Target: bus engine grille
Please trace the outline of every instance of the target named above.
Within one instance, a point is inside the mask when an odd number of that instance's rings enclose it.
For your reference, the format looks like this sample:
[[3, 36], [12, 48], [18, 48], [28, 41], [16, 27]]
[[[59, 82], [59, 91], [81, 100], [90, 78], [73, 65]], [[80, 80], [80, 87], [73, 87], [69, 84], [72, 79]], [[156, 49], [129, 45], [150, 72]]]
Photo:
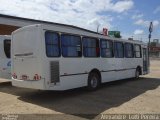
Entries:
[[59, 77], [59, 62], [57, 61], [51, 61], [50, 64], [50, 71], [51, 79], [51, 83], [55, 83], [60, 82]]

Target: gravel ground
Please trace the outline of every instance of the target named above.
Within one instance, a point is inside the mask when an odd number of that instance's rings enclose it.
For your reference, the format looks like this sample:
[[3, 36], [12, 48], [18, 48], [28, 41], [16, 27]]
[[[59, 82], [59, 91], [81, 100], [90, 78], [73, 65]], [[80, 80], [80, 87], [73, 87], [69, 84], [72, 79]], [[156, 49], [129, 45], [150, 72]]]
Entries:
[[[156, 60], [151, 61], [151, 72], [149, 75], [143, 76], [138, 80], [131, 79], [114, 82], [104, 84], [101, 89], [94, 92], [88, 92], [84, 89], [77, 89], [63, 92], [45, 91], [40, 91], [13, 87], [10, 82], [6, 82], [4, 79], [0, 79], [0, 114], [23, 114], [26, 120], [33, 118], [41, 119], [45, 118], [39, 114], [44, 114], [46, 119], [59, 119], [63, 120], [68, 119], [99, 119], [101, 114], [126, 114], [124, 113], [131, 114], [160, 114], [160, 61]], [[33, 115], [27, 115], [31, 113]]]

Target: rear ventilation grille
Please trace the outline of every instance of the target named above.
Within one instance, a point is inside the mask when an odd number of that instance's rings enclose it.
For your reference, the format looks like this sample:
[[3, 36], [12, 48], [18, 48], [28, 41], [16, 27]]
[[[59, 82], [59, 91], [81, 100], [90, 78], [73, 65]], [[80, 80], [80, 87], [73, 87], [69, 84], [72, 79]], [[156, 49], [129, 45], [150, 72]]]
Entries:
[[50, 71], [51, 79], [51, 83], [55, 83], [60, 82], [59, 77], [59, 62], [57, 61], [51, 61], [50, 64]]

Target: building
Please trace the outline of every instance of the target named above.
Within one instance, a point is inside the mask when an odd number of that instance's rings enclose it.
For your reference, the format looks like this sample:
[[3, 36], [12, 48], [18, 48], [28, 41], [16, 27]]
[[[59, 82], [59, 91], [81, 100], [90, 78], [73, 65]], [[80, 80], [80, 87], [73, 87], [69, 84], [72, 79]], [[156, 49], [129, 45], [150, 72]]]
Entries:
[[154, 39], [152, 43], [151, 41], [150, 48], [150, 56], [153, 57], [159, 57], [160, 59], [160, 44], [159, 39]]
[[18, 17], [6, 15], [0, 14], [0, 35], [10, 35], [13, 31], [17, 29], [28, 25], [39, 24], [55, 25], [60, 25], [72, 28], [76, 28], [87, 31], [94, 33], [97, 33], [89, 30], [88, 30], [78, 27], [72, 25], [68, 25], [62, 24], [51, 22], [46, 21], [38, 20], [31, 19]]

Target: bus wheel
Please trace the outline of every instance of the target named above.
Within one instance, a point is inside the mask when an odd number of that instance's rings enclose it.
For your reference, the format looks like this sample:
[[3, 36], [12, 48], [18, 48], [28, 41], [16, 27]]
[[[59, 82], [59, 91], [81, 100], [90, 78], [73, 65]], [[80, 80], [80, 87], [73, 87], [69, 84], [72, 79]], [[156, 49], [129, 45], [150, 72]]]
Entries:
[[140, 72], [139, 68], [137, 68], [135, 74], [135, 78], [138, 79], [140, 75]]
[[97, 89], [100, 85], [100, 78], [98, 74], [94, 72], [92, 74], [91, 72], [88, 78], [88, 90], [92, 91]]

